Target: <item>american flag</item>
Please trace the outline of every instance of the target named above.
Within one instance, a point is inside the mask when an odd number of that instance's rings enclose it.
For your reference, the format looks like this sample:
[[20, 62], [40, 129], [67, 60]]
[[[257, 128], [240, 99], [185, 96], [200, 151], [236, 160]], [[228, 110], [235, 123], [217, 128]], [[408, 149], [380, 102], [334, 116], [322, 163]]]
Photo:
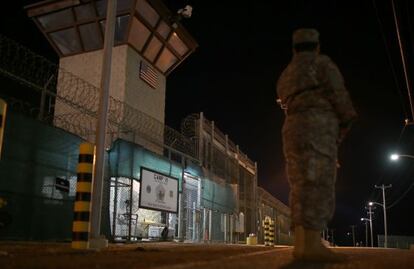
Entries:
[[157, 72], [152, 66], [148, 64], [141, 60], [140, 67], [139, 77], [143, 80], [150, 86], [155, 89], [157, 85], [158, 76]]

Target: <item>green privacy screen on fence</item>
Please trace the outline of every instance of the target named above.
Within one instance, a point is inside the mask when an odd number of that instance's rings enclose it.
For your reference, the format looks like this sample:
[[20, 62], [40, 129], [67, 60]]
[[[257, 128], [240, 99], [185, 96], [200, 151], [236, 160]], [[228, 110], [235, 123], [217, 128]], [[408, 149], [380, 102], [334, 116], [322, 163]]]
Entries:
[[[69, 240], [71, 236], [71, 230], [73, 211], [73, 205], [76, 183], [76, 170], [78, 155], [78, 149], [81, 139], [62, 130], [48, 125], [15, 112], [9, 111], [6, 123], [2, 158], [0, 162], [0, 198], [7, 202], [0, 209], [0, 214], [6, 226], [0, 228], [0, 239], [25, 240]], [[70, 184], [68, 192], [60, 190], [55, 185], [60, 180], [68, 180]]]
[[108, 154], [109, 156], [109, 173], [111, 177], [125, 177], [140, 180], [140, 170], [142, 166], [179, 179], [179, 191], [182, 191], [182, 184], [183, 170], [182, 166], [163, 157], [149, 151], [138, 145], [119, 139], [112, 144], [112, 147]]
[[237, 191], [235, 185], [224, 184], [220, 184], [210, 180], [207, 179], [203, 180], [202, 193], [202, 202], [204, 207], [223, 213], [231, 214], [236, 212]]
[[[71, 236], [74, 198], [76, 193], [76, 170], [78, 158], [79, 145], [82, 139], [58, 128], [46, 124], [13, 111], [9, 111], [6, 124], [2, 156], [0, 163], [0, 220], [5, 226], [0, 225], [0, 240], [51, 240], [55, 241], [70, 240]], [[138, 145], [122, 140], [116, 140], [107, 154], [106, 178], [115, 177], [123, 177], [140, 180], [140, 167], [146, 167], [179, 179], [179, 190], [183, 192], [183, 166], [162, 156], [156, 154]], [[220, 214], [231, 214], [236, 210], [237, 192], [234, 185], [217, 183], [204, 176], [201, 168], [189, 162], [186, 163], [185, 172], [201, 179], [201, 206], [213, 210], [213, 214], [218, 214], [214, 227], [220, 227]], [[102, 215], [103, 219], [102, 232], [110, 236], [109, 225], [109, 179], [104, 184], [103, 208]], [[56, 184], [63, 180], [69, 181], [69, 191], [63, 191]]]

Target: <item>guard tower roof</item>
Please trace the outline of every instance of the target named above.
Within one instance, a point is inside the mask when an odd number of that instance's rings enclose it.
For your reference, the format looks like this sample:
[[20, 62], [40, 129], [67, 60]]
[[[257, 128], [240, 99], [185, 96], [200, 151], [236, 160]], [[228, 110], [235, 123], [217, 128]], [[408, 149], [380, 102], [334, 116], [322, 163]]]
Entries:
[[[198, 44], [186, 30], [177, 20], [177, 16], [171, 13], [161, 0], [118, 0], [115, 33], [115, 46], [128, 44], [163, 74], [167, 75], [197, 48]], [[102, 49], [103, 45], [106, 18], [107, 0], [46, 0], [25, 7], [29, 17], [31, 17], [53, 47], [60, 57], [64, 57]]]

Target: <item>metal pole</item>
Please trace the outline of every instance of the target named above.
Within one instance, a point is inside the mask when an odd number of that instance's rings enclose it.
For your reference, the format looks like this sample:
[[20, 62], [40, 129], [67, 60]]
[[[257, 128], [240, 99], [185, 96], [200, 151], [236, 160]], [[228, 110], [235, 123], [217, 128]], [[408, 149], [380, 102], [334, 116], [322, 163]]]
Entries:
[[208, 235], [208, 241], [211, 242], [212, 238], [212, 233], [211, 235], [212, 231], [212, 211], [213, 213], [212, 209], [209, 209], [209, 220]]
[[223, 217], [223, 222], [224, 238], [224, 243], [227, 243], [227, 215], [226, 213], [222, 213]]
[[211, 138], [209, 162], [210, 163], [209, 172], [214, 173], [215, 166], [214, 161], [214, 150], [215, 132], [215, 124], [213, 120], [211, 123]]
[[253, 210], [252, 223], [253, 231], [256, 235], [257, 233], [257, 226], [256, 222], [257, 216], [257, 207], [258, 209], [257, 200], [257, 189], [258, 185], [257, 183], [258, 175], [258, 171], [257, 162], [255, 162], [254, 165], [255, 173], [254, 177], [253, 182], [254, 185], [252, 186], [253, 194]]
[[230, 224], [229, 222], [230, 230], [229, 228], [230, 232], [230, 236], [229, 234], [230, 240], [231, 245], [233, 242], [233, 233], [234, 225], [233, 227], [234, 223], [234, 214], [233, 212], [230, 216]]
[[371, 243], [371, 247], [373, 247], [373, 235], [372, 220], [372, 215], [371, 206], [368, 207], [369, 211], [369, 217], [370, 227]]
[[114, 41], [116, 10], [116, 0], [108, 0], [107, 14], [105, 30], [105, 34], [101, 80], [101, 86], [100, 99], [98, 113], [98, 117], [95, 142], [96, 148], [95, 164], [92, 194], [91, 226], [91, 239], [100, 239], [101, 212], [104, 169], [105, 139], [106, 135], [109, 100], [110, 79], [111, 73], [111, 66], [112, 50]]
[[180, 241], [184, 241], [183, 234], [183, 199], [183, 193], [179, 193], [179, 201], [178, 224], [178, 234], [177, 234], [179, 242]]
[[387, 222], [386, 207], [385, 192], [385, 188], [386, 188], [383, 184], [382, 186], [383, 204], [383, 208], [384, 226], [384, 248], [387, 248], [387, 236], [388, 238], [387, 231]]
[[192, 229], [193, 227], [192, 232], [192, 241], [195, 242], [196, 240], [196, 232], [197, 234], [196, 225], [196, 219], [197, 221], [196, 214], [196, 202], [193, 202], [192, 205]]
[[129, 208], [127, 208], [128, 212], [125, 212], [129, 215], [128, 218], [128, 241], [131, 241], [132, 233], [132, 214], [133, 196], [133, 180], [131, 177], [130, 181], [130, 185], [129, 202]]
[[355, 225], [351, 225], [352, 231], [353, 245], [355, 248], [355, 230], [354, 232], [355, 228]]
[[384, 248], [387, 248], [387, 224], [386, 207], [385, 190], [385, 189], [393, 187], [392, 186], [391, 184], [387, 186], [385, 186], [384, 184], [380, 186], [375, 185], [374, 187], [377, 188], [382, 189], [383, 202], [382, 204], [383, 208], [384, 224]]
[[115, 177], [114, 194], [113, 212], [112, 225], [112, 240], [115, 240], [116, 234], [116, 222], [117, 217], [118, 197], [118, 177]]
[[365, 247], [368, 247], [368, 223], [365, 219]]
[[206, 228], [207, 224], [207, 209], [205, 208], [203, 208], [203, 241], [206, 242], [207, 240], [207, 226]]
[[198, 136], [199, 136], [198, 146], [198, 150], [200, 165], [203, 166], [204, 162], [203, 153], [204, 155], [203, 142], [204, 132], [203, 130], [204, 116], [203, 112], [200, 112], [199, 119], [199, 132]]
[[40, 108], [38, 116], [38, 120], [43, 121], [44, 119], [44, 110], [46, 99], [46, 97], [47, 89], [54, 76], [55, 75], [51, 75], [46, 83], [43, 88], [41, 93]]

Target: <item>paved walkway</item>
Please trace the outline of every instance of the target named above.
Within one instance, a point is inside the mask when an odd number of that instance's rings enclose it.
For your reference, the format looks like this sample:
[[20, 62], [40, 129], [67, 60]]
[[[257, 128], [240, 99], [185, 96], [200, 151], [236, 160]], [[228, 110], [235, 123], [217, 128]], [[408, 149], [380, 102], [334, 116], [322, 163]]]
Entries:
[[53, 268], [73, 269], [94, 268], [124, 268], [128, 269], [139, 268], [157, 269], [212, 268], [216, 269], [235, 268], [247, 269], [272, 268], [289, 269], [304, 268], [309, 269], [313, 268], [328, 269], [383, 269], [414, 269], [414, 250], [407, 250], [366, 248], [337, 248], [333, 250], [346, 254], [349, 259], [344, 263], [313, 263], [293, 262], [292, 257], [292, 247], [280, 247], [270, 248], [258, 246], [211, 244], [148, 243], [124, 245], [112, 245], [103, 251], [83, 251], [71, 250], [68, 244], [52, 244], [30, 243], [0, 242], [0, 268], [4, 269], [27, 268], [40, 268], [44, 269]]

